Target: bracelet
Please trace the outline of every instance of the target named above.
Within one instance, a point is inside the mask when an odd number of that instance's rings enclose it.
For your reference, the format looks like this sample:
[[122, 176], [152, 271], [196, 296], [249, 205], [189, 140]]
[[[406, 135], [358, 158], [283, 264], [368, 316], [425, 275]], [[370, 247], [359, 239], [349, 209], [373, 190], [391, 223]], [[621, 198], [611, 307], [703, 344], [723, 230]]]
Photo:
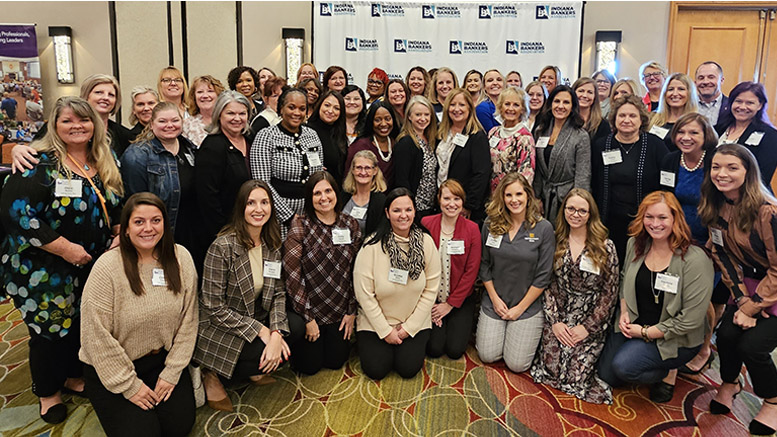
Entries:
[[643, 325], [641, 332], [643, 339], [646, 342], [651, 342], [652, 340], [649, 336], [647, 331], [649, 327], [648, 325]]

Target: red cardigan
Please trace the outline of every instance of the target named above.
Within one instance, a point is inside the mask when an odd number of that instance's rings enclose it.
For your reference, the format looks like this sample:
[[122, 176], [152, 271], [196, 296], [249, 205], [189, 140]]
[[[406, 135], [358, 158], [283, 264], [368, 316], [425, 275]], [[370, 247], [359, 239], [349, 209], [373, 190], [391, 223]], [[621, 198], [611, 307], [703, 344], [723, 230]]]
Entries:
[[[447, 302], [454, 307], [459, 308], [467, 297], [472, 293], [474, 284], [478, 276], [481, 260], [481, 234], [477, 224], [461, 216], [457, 220], [454, 231], [453, 240], [463, 240], [465, 245], [465, 255], [451, 255], [450, 292]], [[442, 214], [437, 214], [422, 218], [421, 223], [430, 233], [439, 250]]]

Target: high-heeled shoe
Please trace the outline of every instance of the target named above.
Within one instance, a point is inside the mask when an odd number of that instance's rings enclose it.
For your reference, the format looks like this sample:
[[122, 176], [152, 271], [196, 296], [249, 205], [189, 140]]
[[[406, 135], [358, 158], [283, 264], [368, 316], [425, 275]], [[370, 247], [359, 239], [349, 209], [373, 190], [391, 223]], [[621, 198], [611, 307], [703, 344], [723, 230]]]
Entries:
[[67, 406], [63, 403], [56, 404], [50, 407], [45, 414], [40, 412], [42, 409], [42, 404], [39, 398], [39, 412], [41, 418], [46, 422], [50, 424], [58, 424], [63, 422], [67, 417]]
[[[203, 376], [203, 383], [205, 387], [207, 402], [208, 406], [214, 410], [231, 412], [235, 410], [228, 393], [224, 398], [216, 400], [211, 399], [208, 392], [208, 386], [216, 382], [221, 385], [221, 382], [216, 374], [211, 371], [204, 371], [202, 372]], [[223, 391], [223, 384], [222, 389]]]
[[[730, 413], [730, 407], [727, 406], [719, 402], [714, 399], [710, 400], [710, 413], [716, 415], [724, 415]], [[732, 396], [732, 406], [734, 401], [743, 388], [741, 379], [738, 379], [736, 383], [740, 389]]]
[[[752, 435], [765, 436], [773, 435], [777, 430], [768, 426], [757, 420], [753, 419], [749, 425], [749, 431]], [[762, 402], [772, 405], [777, 405], [777, 403], [766, 400]]]
[[678, 370], [681, 373], [691, 375], [697, 375], [708, 369], [710, 369], [713, 362], [715, 358], [714, 352], [710, 352], [708, 359], [698, 370], [694, 370], [687, 367], [687, 363], [681, 366]]

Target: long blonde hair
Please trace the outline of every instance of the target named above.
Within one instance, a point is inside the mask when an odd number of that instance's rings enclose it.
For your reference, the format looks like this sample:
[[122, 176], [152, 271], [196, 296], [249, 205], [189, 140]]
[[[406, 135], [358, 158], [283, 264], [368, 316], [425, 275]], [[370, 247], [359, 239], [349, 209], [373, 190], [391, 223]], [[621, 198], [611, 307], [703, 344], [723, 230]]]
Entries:
[[450, 105], [452, 101], [457, 95], [464, 95], [465, 102], [469, 109], [469, 114], [466, 124], [462, 133], [468, 135], [476, 133], [484, 130], [482, 126], [476, 117], [475, 106], [470, 94], [466, 89], [460, 88], [454, 88], [448, 95], [445, 100], [443, 107], [442, 121], [439, 126], [438, 133], [438, 139], [443, 140], [447, 139], [451, 129], [452, 125], [448, 111]]
[[420, 148], [413, 126], [409, 119], [413, 107], [418, 104], [427, 108], [430, 112], [430, 120], [429, 125], [425, 128], [424, 132], [431, 150], [435, 150], [435, 147], [437, 138], [437, 121], [434, 109], [431, 103], [427, 98], [420, 95], [416, 95], [409, 99], [409, 101], [406, 107], [404, 122], [397, 140], [407, 136], [411, 138], [416, 146]]
[[57, 170], [71, 179], [73, 172], [64, 163], [68, 153], [67, 146], [57, 132], [57, 123], [64, 108], [70, 108], [79, 118], [88, 119], [93, 123], [93, 134], [88, 151], [88, 159], [95, 163], [95, 167], [104, 187], [118, 196], [123, 196], [124, 191], [121, 176], [112, 152], [110, 146], [105, 126], [98, 114], [85, 99], [73, 96], [63, 96], [57, 100], [51, 114], [49, 127], [44, 137], [40, 140], [35, 141], [30, 145], [37, 151], [43, 153], [51, 153], [57, 157]]
[[566, 205], [569, 199], [574, 196], [580, 197], [587, 202], [589, 211], [586, 226], [586, 238], [585, 245], [588, 250], [589, 256], [596, 267], [603, 271], [605, 270], [609, 256], [606, 247], [606, 242], [608, 235], [608, 231], [601, 221], [597, 205], [591, 193], [584, 189], [577, 187], [570, 190], [562, 203], [563, 207], [560, 210], [556, 220], [555, 234], [556, 238], [556, 247], [554, 255], [554, 266], [559, 267], [566, 251], [566, 249], [569, 239], [570, 228], [565, 216], [565, 211]]
[[512, 219], [510, 213], [505, 204], [504, 199], [504, 194], [508, 186], [516, 182], [521, 184], [526, 194], [527, 199], [526, 206], [525, 222], [528, 229], [534, 228], [538, 222], [542, 220], [541, 208], [541, 204], [540, 200], [536, 198], [532, 186], [524, 176], [516, 171], [508, 174], [500, 181], [492, 195], [491, 200], [487, 206], [486, 211], [489, 218], [489, 232], [494, 235], [503, 235], [509, 232], [512, 225]]
[[667, 123], [669, 116], [669, 108], [666, 99], [667, 90], [671, 82], [676, 80], [682, 83], [687, 88], [688, 98], [682, 110], [682, 115], [693, 112], [698, 112], [698, 96], [694, 82], [690, 77], [682, 73], [674, 73], [665, 80], [660, 96], [658, 108], [651, 118], [648, 130], [655, 126], [663, 126]]

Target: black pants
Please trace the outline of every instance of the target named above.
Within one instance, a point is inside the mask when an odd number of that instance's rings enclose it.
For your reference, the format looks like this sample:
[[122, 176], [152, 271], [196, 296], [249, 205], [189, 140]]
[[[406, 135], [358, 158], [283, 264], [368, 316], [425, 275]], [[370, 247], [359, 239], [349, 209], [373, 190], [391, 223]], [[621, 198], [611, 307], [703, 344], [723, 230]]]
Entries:
[[464, 354], [471, 338], [474, 316], [475, 298], [471, 295], [463, 302], [461, 307], [452, 309], [447, 316], [443, 318], [443, 322], [441, 328], [433, 323], [430, 338], [427, 347], [427, 354], [431, 357], [436, 358], [445, 354], [452, 359], [458, 359]]
[[[263, 373], [259, 370], [259, 364], [266, 345], [259, 337], [250, 342], [245, 344], [238, 358], [232, 377], [231, 381], [239, 381], [247, 379], [251, 376], [259, 375]], [[304, 324], [300, 325], [296, 323], [292, 323], [291, 317], [289, 317], [289, 328], [290, 332], [289, 336], [284, 339], [291, 348], [304, 334]], [[287, 311], [288, 314], [293, 312]]]
[[770, 353], [777, 347], [777, 317], [759, 318], [755, 327], [745, 330], [733, 323], [733, 315], [737, 308], [731, 304], [726, 309], [717, 332], [717, 345], [721, 363], [720, 370], [722, 382], [735, 383], [741, 371], [742, 364], [744, 363], [751, 378], [754, 392], [757, 396], [768, 399], [777, 396], [777, 369]]
[[399, 345], [392, 345], [387, 343], [374, 332], [370, 331], [357, 331], [357, 338], [360, 360], [362, 369], [367, 376], [376, 380], [383, 379], [393, 368], [402, 378], [412, 378], [420, 371], [424, 361], [426, 346], [429, 340], [431, 329], [424, 329], [416, 334], [415, 337], [408, 337]]
[[[313, 375], [323, 368], [332, 369], [340, 369], [348, 359], [350, 352], [350, 341], [343, 338], [345, 332], [338, 330], [340, 323], [332, 323], [334, 324], [319, 325], [320, 336], [316, 341], [310, 342], [302, 336], [296, 343], [290, 345], [292, 351], [291, 364], [294, 370], [307, 375]], [[288, 315], [290, 326], [301, 326], [304, 334], [305, 320], [295, 312], [289, 310]]]
[[52, 396], [62, 389], [67, 378], [80, 378], [83, 374], [83, 365], [78, 358], [78, 354], [80, 347], [80, 336], [79, 321], [75, 319], [68, 334], [61, 338], [49, 339], [37, 334], [28, 327], [30, 336], [29, 345], [29, 364], [32, 381], [32, 392], [39, 397], [47, 397]]
[[[195, 404], [191, 377], [187, 368], [184, 369], [169, 399], [148, 410], [144, 410], [131, 402], [121, 394], [114, 394], [106, 389], [92, 366], [84, 365], [84, 376], [86, 384], [86, 393], [107, 436], [142, 436], [146, 437], [159, 436], [184, 436], [189, 433], [195, 423]], [[153, 391], [160, 374], [164, 370], [167, 353], [163, 351], [155, 355], [148, 355], [133, 362], [137, 376]]]

